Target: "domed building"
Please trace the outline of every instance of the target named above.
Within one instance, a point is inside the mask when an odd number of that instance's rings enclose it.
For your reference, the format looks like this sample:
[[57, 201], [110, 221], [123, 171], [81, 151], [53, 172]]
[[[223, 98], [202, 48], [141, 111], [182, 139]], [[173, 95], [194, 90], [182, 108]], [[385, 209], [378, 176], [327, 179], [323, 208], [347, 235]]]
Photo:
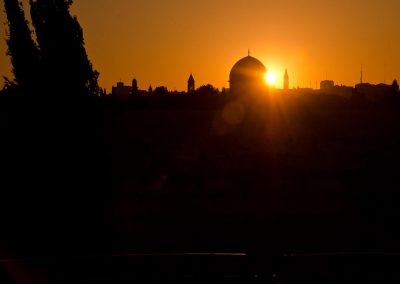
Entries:
[[241, 59], [234, 65], [230, 73], [230, 92], [235, 95], [248, 94], [256, 94], [265, 91], [267, 88], [265, 78], [267, 70], [263, 63], [249, 54], [248, 56]]

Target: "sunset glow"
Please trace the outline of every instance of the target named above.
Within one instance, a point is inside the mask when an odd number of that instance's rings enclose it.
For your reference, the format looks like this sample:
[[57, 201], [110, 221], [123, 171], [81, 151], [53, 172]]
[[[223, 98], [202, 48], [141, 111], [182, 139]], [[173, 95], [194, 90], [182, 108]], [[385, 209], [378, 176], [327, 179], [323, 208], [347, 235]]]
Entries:
[[266, 81], [269, 86], [275, 86], [277, 78], [274, 72], [270, 71], [268, 73], [267, 71], [266, 77]]
[[[109, 91], [120, 80], [128, 84], [136, 77], [140, 89], [146, 89], [151, 86], [166, 86], [170, 89], [185, 90], [188, 76], [193, 73], [197, 86], [209, 83], [220, 89], [229, 86], [229, 71], [238, 58], [246, 56], [250, 48], [251, 55], [261, 60], [269, 71], [273, 65], [275, 71], [277, 88], [283, 85], [284, 68], [288, 69], [291, 79], [291, 84], [302, 87], [315, 87], [317, 82], [326, 79], [326, 75], [339, 84], [353, 86], [359, 82], [361, 63], [364, 67], [364, 80], [373, 83], [391, 82], [395, 78], [400, 79], [400, 57], [395, 47], [400, 45], [400, 37], [392, 36], [398, 33], [397, 13], [400, 9], [400, 1], [393, 0], [371, 1], [356, 1], [338, 0], [330, 4], [328, 14], [325, 2], [315, 0], [283, 1], [216, 1], [206, 0], [202, 1], [120, 0], [88, 0], [74, 1], [71, 10], [78, 19], [83, 28], [87, 52], [94, 66], [100, 73], [100, 85]], [[12, 77], [10, 60], [6, 55], [6, 45], [4, 39], [0, 43], [0, 76]], [[2, 7], [0, 15], [1, 38], [5, 38], [5, 15]], [[22, 0], [29, 20], [29, 0]]]
[[204, 282], [316, 283], [333, 282], [400, 283], [400, 258], [399, 245], [400, 207], [398, 203], [400, 146], [400, 0], [278, 0], [0, 0], [0, 283], [144, 283]]

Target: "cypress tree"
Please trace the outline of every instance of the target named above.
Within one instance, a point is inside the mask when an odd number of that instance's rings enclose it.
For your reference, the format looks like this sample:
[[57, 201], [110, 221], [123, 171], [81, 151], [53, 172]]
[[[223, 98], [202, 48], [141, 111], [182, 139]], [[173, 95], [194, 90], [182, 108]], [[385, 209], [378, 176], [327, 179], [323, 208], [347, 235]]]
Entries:
[[22, 5], [18, 0], [4, 0], [4, 5], [7, 16], [9, 32], [7, 40], [8, 50], [7, 54], [11, 57], [12, 69], [15, 79], [15, 81], [6, 80], [6, 87], [10, 88], [13, 84], [14, 89], [23, 93], [33, 92], [37, 90], [39, 75], [40, 74], [39, 67], [39, 55], [37, 46], [32, 38], [32, 34], [25, 17]]
[[94, 71], [85, 49], [83, 31], [76, 17], [70, 15], [70, 7], [74, 1], [71, 0], [30, 0], [32, 21], [35, 28], [44, 70], [44, 75], [48, 81], [47, 86], [48, 91], [55, 94], [61, 94], [70, 96], [86, 94], [97, 95], [99, 91], [97, 80], [99, 75], [97, 71]]

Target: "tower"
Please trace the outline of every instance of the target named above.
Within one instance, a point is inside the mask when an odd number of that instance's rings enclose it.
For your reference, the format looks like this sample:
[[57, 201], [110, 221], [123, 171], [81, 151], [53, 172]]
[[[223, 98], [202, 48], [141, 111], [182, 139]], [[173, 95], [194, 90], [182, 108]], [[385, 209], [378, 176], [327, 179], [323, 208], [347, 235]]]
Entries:
[[195, 90], [195, 82], [194, 78], [192, 74], [190, 74], [190, 76], [188, 80], [188, 88], [187, 90], [188, 94], [193, 94]]
[[289, 78], [288, 74], [287, 69], [285, 69], [284, 82], [284, 90], [288, 90], [289, 88]]
[[134, 79], [132, 81], [132, 95], [137, 95], [138, 93], [138, 86], [137, 81], [138, 80]]

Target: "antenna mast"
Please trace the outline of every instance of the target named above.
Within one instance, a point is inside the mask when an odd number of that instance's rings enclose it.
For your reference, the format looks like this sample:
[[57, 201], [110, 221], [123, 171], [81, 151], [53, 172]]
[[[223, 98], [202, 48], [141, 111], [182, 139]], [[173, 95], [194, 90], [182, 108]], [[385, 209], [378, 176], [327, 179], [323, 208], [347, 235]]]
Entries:
[[386, 84], [386, 62], [384, 65], [384, 84]]
[[364, 83], [363, 82], [363, 64], [361, 64], [361, 71], [360, 84]]

